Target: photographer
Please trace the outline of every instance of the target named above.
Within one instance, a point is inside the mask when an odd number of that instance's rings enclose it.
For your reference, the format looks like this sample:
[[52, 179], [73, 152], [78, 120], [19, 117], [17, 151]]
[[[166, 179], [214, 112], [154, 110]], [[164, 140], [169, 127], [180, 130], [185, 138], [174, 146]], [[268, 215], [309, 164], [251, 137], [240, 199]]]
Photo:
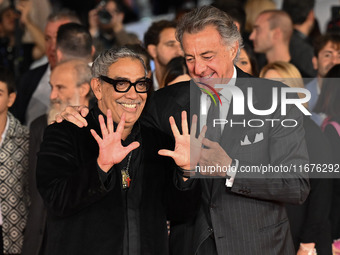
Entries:
[[124, 29], [123, 21], [124, 19], [124, 7], [122, 3], [118, 0], [108, 0], [107, 2], [103, 1], [94, 9], [89, 12], [89, 30], [91, 35], [94, 39], [97, 52], [100, 52], [101, 50], [110, 48], [114, 46], [122, 46], [127, 44], [131, 44], [140, 43], [140, 42], [135, 34], [127, 33]]
[[[1, 60], [0, 64], [10, 69], [15, 72], [16, 78], [21, 74], [28, 70], [31, 63], [35, 60], [41, 58], [44, 54], [45, 49], [44, 40], [44, 36], [41, 30], [33, 23], [28, 15], [32, 6], [32, 2], [29, 0], [19, 0], [15, 8], [10, 6], [4, 9], [0, 12], [0, 26], [2, 33], [0, 40], [0, 52]], [[33, 43], [22, 43], [22, 37], [25, 27], [33, 39]]]

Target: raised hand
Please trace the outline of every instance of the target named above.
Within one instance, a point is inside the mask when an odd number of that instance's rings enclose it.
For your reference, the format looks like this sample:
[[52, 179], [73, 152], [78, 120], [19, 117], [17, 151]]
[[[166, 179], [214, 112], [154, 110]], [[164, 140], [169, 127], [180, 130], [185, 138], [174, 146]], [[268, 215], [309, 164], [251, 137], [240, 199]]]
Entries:
[[158, 154], [164, 156], [172, 157], [177, 165], [183, 169], [187, 170], [191, 170], [195, 168], [200, 158], [200, 154], [202, 149], [202, 141], [204, 137], [206, 130], [206, 125], [202, 130], [198, 138], [195, 137], [197, 124], [197, 116], [194, 114], [191, 127], [189, 135], [188, 128], [187, 118], [187, 114], [184, 110], [181, 117], [182, 125], [182, 134], [180, 134], [175, 122], [174, 118], [171, 116], [169, 120], [173, 134], [175, 138], [175, 147], [174, 151], [162, 149], [163, 150], [159, 150]]
[[16, 6], [17, 10], [21, 12], [20, 20], [22, 24], [27, 24], [29, 17], [29, 13], [32, 8], [32, 1], [28, 0], [25, 1], [21, 0], [16, 4]]
[[99, 155], [97, 159], [98, 165], [103, 171], [108, 172], [112, 167], [114, 165], [121, 162], [131, 151], [139, 147], [139, 142], [133, 142], [125, 147], [121, 143], [122, 134], [124, 129], [125, 121], [125, 112], [122, 116], [115, 133], [113, 123], [111, 110], [107, 110], [107, 125], [105, 125], [104, 119], [102, 115], [99, 115], [99, 121], [102, 134], [102, 138], [97, 134], [95, 130], [91, 129], [91, 133], [97, 142], [99, 146]]

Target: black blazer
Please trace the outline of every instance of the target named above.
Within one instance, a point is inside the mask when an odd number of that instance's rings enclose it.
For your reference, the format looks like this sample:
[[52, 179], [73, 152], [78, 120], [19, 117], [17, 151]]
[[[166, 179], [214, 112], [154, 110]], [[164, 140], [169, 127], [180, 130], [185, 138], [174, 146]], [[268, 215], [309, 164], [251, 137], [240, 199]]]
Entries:
[[[213, 234], [218, 254], [285, 254], [294, 254], [294, 249], [290, 233], [288, 220], [283, 203], [302, 203], [307, 197], [309, 190], [309, 183], [306, 173], [283, 174], [281, 178], [273, 178], [273, 175], [255, 173], [250, 176], [246, 173], [238, 172], [232, 188], [226, 188], [224, 179], [213, 179], [212, 184], [212, 190], [206, 179], [200, 179], [202, 187], [202, 205], [197, 216], [191, 223], [172, 225], [170, 243], [173, 254], [195, 254], [203, 242]], [[294, 128], [284, 128], [280, 125], [271, 128], [268, 122], [262, 127], [256, 128], [243, 127], [225, 128], [221, 137], [220, 144], [230, 157], [238, 159], [241, 166], [264, 165], [277, 165], [304, 164], [308, 162], [308, 157], [304, 140], [304, 132], [302, 124], [302, 114], [295, 108], [288, 105], [287, 116], [281, 116], [280, 109], [280, 96], [278, 100], [279, 106], [274, 113], [264, 116], [254, 116], [245, 105], [245, 116], [233, 115], [232, 103], [226, 119], [236, 122], [252, 119], [277, 119], [281, 121], [285, 118], [290, 119], [296, 119], [299, 124]], [[199, 106], [199, 91], [194, 84], [192, 88], [188, 82], [173, 85], [155, 92], [153, 99], [149, 104], [145, 122], [150, 126], [155, 126], [167, 134], [171, 134], [168, 119], [171, 115], [175, 117], [177, 124], [180, 120], [180, 111], [185, 110], [189, 111], [191, 115], [198, 112]], [[255, 109], [270, 109], [272, 103], [270, 99], [273, 87], [282, 88], [283, 84], [262, 79], [254, 79], [237, 68], [237, 78], [236, 85], [247, 95], [246, 88], [253, 88]], [[247, 135], [250, 141], [254, 141], [256, 133], [263, 133], [263, 140], [257, 143], [241, 146], [240, 142]]]
[[22, 76], [21, 81], [18, 87], [17, 88], [17, 96], [15, 101], [12, 107], [9, 109], [12, 114], [18, 119], [19, 119], [22, 124], [25, 124], [26, 120], [26, 114], [27, 108], [31, 98], [39, 83], [42, 77], [46, 71], [48, 67], [48, 64], [45, 64], [27, 72]]
[[[91, 110], [87, 117], [88, 127], [80, 129], [68, 122], [50, 125], [46, 130], [38, 157], [37, 170], [37, 182], [38, 188], [48, 208], [48, 216], [46, 229], [47, 233], [46, 245], [44, 249], [44, 254], [53, 255], [68, 254], [91, 255], [95, 254], [102, 255], [122, 254], [126, 211], [123, 200], [120, 171], [114, 168], [111, 171], [109, 182], [102, 183], [97, 170], [98, 145], [90, 133], [91, 128], [95, 129], [97, 133], [101, 134], [98, 119], [98, 111]], [[142, 126], [139, 140], [141, 145], [138, 149], [142, 159], [140, 166], [134, 170], [135, 174], [128, 192], [133, 200], [134, 196], [137, 200], [140, 224], [138, 233], [140, 240], [141, 254], [168, 254], [168, 238], [166, 222], [167, 217], [171, 219], [190, 217], [196, 212], [200, 189], [192, 183], [195, 188], [182, 191], [174, 185], [177, 178], [174, 171], [173, 164], [169, 159], [158, 155], [157, 134], [156, 130], [146, 129]], [[131, 162], [135, 162], [133, 156]]]
[[[299, 248], [300, 243], [316, 243], [316, 250], [319, 255], [328, 255], [332, 253], [331, 246], [332, 242], [331, 233], [331, 228], [329, 219], [332, 197], [332, 179], [320, 178], [325, 173], [318, 173], [315, 171], [310, 174], [310, 182], [311, 190], [309, 195], [305, 202], [301, 205], [286, 205], [287, 212], [290, 223], [293, 240], [296, 252]], [[329, 143], [319, 127], [308, 117], [304, 117], [304, 122], [305, 136], [310, 162], [312, 164], [329, 164], [331, 161], [331, 152]]]

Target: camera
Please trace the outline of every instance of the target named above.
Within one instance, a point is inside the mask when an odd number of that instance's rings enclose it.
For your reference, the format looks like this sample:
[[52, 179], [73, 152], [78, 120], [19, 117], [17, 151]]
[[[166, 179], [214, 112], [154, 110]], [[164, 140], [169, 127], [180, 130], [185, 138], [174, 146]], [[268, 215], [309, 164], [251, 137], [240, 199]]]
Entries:
[[112, 15], [107, 11], [108, 10], [102, 9], [98, 11], [98, 14], [99, 22], [103, 24], [109, 24], [112, 18]]
[[103, 24], [109, 24], [112, 18], [112, 15], [105, 9], [106, 1], [102, 0], [102, 2], [101, 0], [97, 7], [99, 9], [98, 14], [99, 22]]

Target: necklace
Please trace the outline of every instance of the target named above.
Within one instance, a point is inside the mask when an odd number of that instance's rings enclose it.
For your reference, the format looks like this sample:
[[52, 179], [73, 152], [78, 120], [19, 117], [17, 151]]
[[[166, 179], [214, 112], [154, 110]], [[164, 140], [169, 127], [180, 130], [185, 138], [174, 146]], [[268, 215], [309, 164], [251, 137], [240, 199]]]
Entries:
[[131, 177], [130, 179], [129, 172], [129, 168], [130, 162], [132, 155], [132, 150], [129, 154], [128, 162], [127, 163], [126, 167], [124, 167], [121, 171], [122, 181], [122, 185], [123, 189], [126, 189], [130, 187]]

